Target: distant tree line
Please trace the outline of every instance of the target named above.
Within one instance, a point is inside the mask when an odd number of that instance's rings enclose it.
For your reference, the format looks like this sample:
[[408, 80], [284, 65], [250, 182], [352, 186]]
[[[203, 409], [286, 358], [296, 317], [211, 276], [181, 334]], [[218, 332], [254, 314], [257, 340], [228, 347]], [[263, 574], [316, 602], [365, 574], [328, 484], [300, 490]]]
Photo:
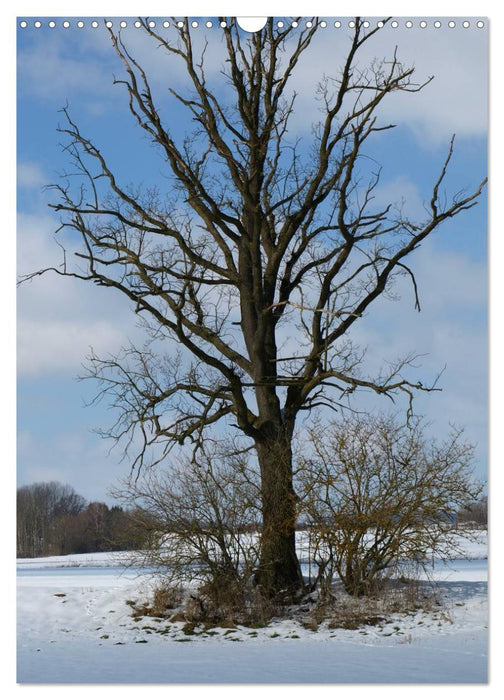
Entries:
[[44, 483], [37, 483], [17, 488], [17, 557], [34, 557], [78, 553], [134, 549], [142, 546], [141, 540], [133, 527], [130, 513], [117, 506], [110, 507], [102, 502], [88, 502], [70, 486], [53, 481]]
[[470, 504], [466, 507], [460, 510], [457, 515], [457, 523], [462, 525], [473, 524], [485, 529], [488, 524], [488, 498], [486, 495]]
[[[33, 557], [91, 552], [143, 549], [153, 537], [159, 536], [159, 523], [150, 511], [140, 507], [126, 508], [115, 506], [110, 507], [102, 502], [88, 502], [70, 486], [53, 481], [19, 487], [17, 491], [17, 557]], [[482, 527], [487, 527], [487, 497], [485, 496], [458, 511], [455, 517], [456, 523], [462, 525], [472, 524]], [[241, 533], [257, 527], [257, 521], [242, 522]], [[171, 522], [165, 526], [168, 531], [177, 531], [177, 523]], [[298, 529], [305, 529], [300, 521]], [[185, 518], [189, 514], [185, 509]]]

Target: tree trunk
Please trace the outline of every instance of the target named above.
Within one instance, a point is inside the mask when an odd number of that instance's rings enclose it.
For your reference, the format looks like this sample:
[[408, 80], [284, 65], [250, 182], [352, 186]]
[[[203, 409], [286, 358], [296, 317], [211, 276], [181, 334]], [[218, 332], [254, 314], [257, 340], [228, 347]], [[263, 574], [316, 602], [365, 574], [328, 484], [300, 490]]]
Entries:
[[261, 473], [262, 509], [263, 520], [261, 538], [261, 552], [260, 563], [256, 581], [261, 588], [273, 597], [292, 598], [304, 585], [295, 546], [296, 510], [296, 500], [293, 485], [291, 442], [285, 437], [280, 437], [276, 436], [256, 444]]

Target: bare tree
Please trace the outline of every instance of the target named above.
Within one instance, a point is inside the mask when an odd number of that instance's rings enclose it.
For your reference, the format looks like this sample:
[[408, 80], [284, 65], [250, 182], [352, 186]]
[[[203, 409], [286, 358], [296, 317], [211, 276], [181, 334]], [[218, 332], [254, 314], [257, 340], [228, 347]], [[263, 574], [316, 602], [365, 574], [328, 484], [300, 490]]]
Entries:
[[65, 535], [60, 524], [68, 518], [72, 518], [81, 513], [85, 505], [85, 499], [77, 494], [72, 487], [56, 482], [43, 482], [20, 487], [17, 491], [17, 556], [26, 557], [33, 557], [60, 553], [61, 547], [61, 540]]
[[454, 430], [447, 440], [439, 444], [427, 436], [421, 420], [416, 418], [405, 424], [393, 417], [377, 417], [361, 414], [327, 425], [314, 425], [309, 432], [309, 443], [298, 463], [297, 482], [303, 516], [311, 535], [312, 554], [318, 565], [318, 583], [323, 591], [330, 593], [334, 575], [338, 575], [349, 594], [358, 596], [370, 592], [382, 576], [401, 575], [413, 564], [424, 569], [433, 557], [447, 558], [459, 550], [456, 525], [457, 511], [475, 501], [483, 487], [474, 480], [471, 465], [474, 449], [462, 440], [462, 431]]
[[[161, 460], [173, 443], [191, 441], [197, 451], [205, 431], [223, 420], [237, 428], [255, 447], [261, 475], [262, 527], [258, 583], [271, 593], [298, 587], [302, 580], [295, 548], [296, 501], [292, 475], [292, 437], [300, 412], [343, 403], [360, 387], [389, 397], [401, 391], [410, 399], [416, 391], [435, 388], [403, 377], [408, 357], [380, 376], [367, 376], [362, 370], [363, 355], [348, 339], [348, 332], [400, 274], [410, 276], [419, 309], [415, 278], [405, 260], [440, 224], [475, 205], [484, 185], [446, 201], [443, 190], [454, 147], [452, 139], [434, 185], [423, 221], [414, 221], [389, 205], [378, 209], [372, 199], [380, 177], [379, 170], [365, 174], [360, 161], [369, 140], [394, 125], [378, 122], [380, 104], [393, 92], [418, 92], [425, 84], [414, 81], [414, 69], [403, 65], [395, 53], [364, 68], [357, 63], [363, 46], [372, 42], [381, 25], [368, 28], [357, 17], [344, 63], [338, 75], [321, 78], [318, 95], [322, 114], [309, 142], [292, 140], [288, 126], [296, 105], [291, 79], [310, 48], [319, 25], [278, 28], [270, 18], [263, 30], [247, 36], [228, 18], [222, 32], [226, 56], [219, 85], [208, 72], [206, 46], [199, 52], [189, 22], [173, 22], [169, 33], [159, 32], [143, 19], [142, 28], [159, 48], [159, 60], [178, 61], [187, 73], [188, 89], [181, 93], [166, 83], [173, 101], [184, 108], [195, 130], [179, 140], [173, 135], [146, 72], [125, 44], [121, 34], [109, 29], [112, 45], [124, 68], [124, 77], [116, 80], [126, 91], [132, 116], [161, 154], [171, 177], [166, 193], [123, 183], [125, 174], [114, 172], [103, 152], [82, 132], [65, 107], [66, 150], [81, 183], [76, 188], [74, 176], [53, 187], [61, 199], [52, 208], [62, 216], [61, 228], [77, 234], [83, 244], [74, 264], [66, 257], [53, 272], [117, 290], [130, 300], [150, 331], [150, 346], [126, 349], [120, 357], [91, 358], [90, 374], [101, 382], [101, 397], [106, 394], [119, 411], [119, 420], [106, 434], [133, 447], [142, 439], [133, 467], [142, 468], [151, 446], [158, 445]], [[288, 326], [295, 330], [295, 346], [284, 354], [280, 348]]]

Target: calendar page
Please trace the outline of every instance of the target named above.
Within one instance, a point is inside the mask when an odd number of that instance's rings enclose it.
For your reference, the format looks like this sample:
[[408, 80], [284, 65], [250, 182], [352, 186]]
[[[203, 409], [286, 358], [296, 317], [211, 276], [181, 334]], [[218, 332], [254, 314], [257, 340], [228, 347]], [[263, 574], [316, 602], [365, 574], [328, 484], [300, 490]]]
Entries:
[[17, 517], [18, 683], [277, 683], [487, 683], [487, 581], [488, 339], [487, 243], [488, 17], [427, 17], [17, 17], [17, 38], [18, 462]]

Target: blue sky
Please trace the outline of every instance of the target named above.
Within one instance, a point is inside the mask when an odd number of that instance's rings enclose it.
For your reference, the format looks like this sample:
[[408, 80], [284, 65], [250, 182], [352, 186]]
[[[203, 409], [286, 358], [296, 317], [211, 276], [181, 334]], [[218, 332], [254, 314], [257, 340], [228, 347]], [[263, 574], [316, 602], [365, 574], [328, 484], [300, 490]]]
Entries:
[[[91, 431], [112, 418], [105, 405], [84, 408], [97, 387], [76, 380], [90, 345], [100, 352], [113, 351], [142, 336], [126, 303], [114, 294], [71, 280], [46, 276], [20, 288], [18, 296], [18, 479], [21, 484], [54, 479], [68, 483], [89, 500], [108, 499], [107, 491], [128, 468], [119, 451], [109, 454], [110, 446]], [[124, 92], [111, 79], [120, 73], [104, 28], [76, 27], [74, 18], [69, 29], [47, 27], [47, 18], [41, 18], [42, 28], [35, 29], [31, 18], [27, 29], [18, 29], [18, 270], [21, 275], [60, 261], [60, 250], [53, 238], [58, 223], [47, 206], [52, 197], [42, 189], [69, 166], [58, 144], [62, 137], [55, 130], [62, 117], [57, 111], [67, 103], [83, 132], [92, 136], [127, 182], [137, 178], [145, 183], [162, 179], [162, 164], [128, 116]], [[487, 329], [486, 208], [484, 198], [477, 207], [441, 227], [410, 260], [419, 284], [422, 314], [415, 312], [410, 288], [400, 289], [402, 302], [383, 301], [355, 331], [355, 339], [372, 349], [370, 363], [395, 359], [413, 349], [424, 356], [418, 374], [427, 381], [446, 365], [442, 380], [443, 393], [422, 397], [417, 407], [432, 420], [434, 433], [445, 435], [451, 421], [467, 427], [467, 437], [477, 444], [477, 471], [485, 474], [487, 459]], [[379, 33], [364, 61], [391, 54], [397, 44], [399, 55], [406, 64], [414, 64], [420, 82], [434, 74], [435, 80], [420, 94], [396, 96], [381, 116], [399, 127], [381, 135], [367, 153], [384, 167], [377, 196], [382, 202], [405, 200], [408, 210], [420, 214], [445, 157], [451, 133], [456, 133], [456, 151], [446, 188], [448, 193], [477, 186], [486, 173], [487, 103], [487, 28], [477, 29], [474, 17], [469, 28], [444, 26], [421, 29], [416, 17], [411, 28], [405, 28], [406, 18], [399, 18], [399, 28], [387, 27]], [[299, 117], [292, 123], [297, 136], [308, 140], [311, 121], [316, 119], [313, 94], [321, 72], [335, 73], [347, 44], [346, 30], [329, 27], [317, 35], [307, 59], [295, 75]], [[123, 38], [141, 55], [152, 76], [154, 89], [163, 95], [168, 83], [183, 87], [183, 75], [174, 65], [164, 66], [158, 51], [145, 43], [130, 19]], [[212, 31], [209, 54], [216, 76], [222, 54], [218, 28]], [[172, 128], [181, 133], [184, 122], [176, 112], [169, 112]]]

